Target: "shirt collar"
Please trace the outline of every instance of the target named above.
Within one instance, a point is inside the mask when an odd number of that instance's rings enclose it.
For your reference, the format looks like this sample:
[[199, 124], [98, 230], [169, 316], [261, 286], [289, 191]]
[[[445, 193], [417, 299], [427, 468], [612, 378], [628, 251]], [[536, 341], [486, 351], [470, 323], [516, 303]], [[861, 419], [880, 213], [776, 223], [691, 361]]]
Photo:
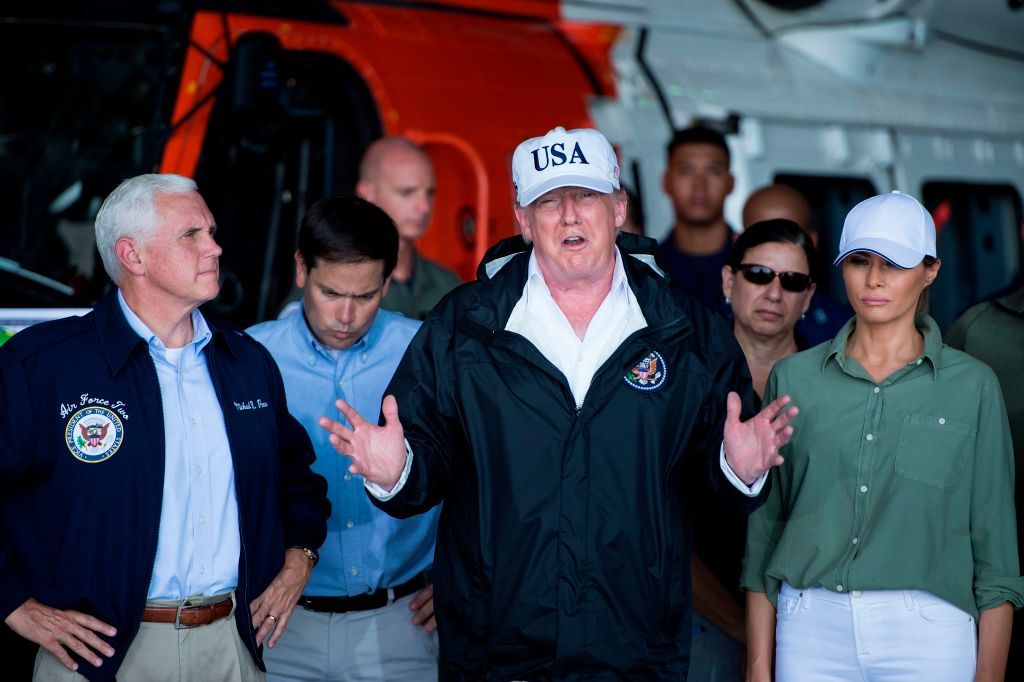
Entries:
[[[615, 262], [613, 276], [610, 289], [608, 294], [624, 294], [629, 285], [625, 270], [620, 253], [619, 249], [616, 245], [614, 248]], [[547, 286], [536, 258], [536, 251], [534, 248], [530, 253], [528, 264], [526, 293], [528, 296], [529, 287], [542, 286], [547, 290]]]
[[[157, 349], [162, 352], [167, 348], [164, 344], [156, 335], [127, 304], [121, 291], [117, 290], [117, 296], [118, 302], [128, 324], [135, 333], [144, 340], [151, 349]], [[193, 330], [193, 338], [188, 345], [193, 346], [197, 356], [212, 338], [212, 332], [203, 316], [196, 307], [191, 313], [191, 322]]]
[[[937, 379], [941, 360], [942, 340], [937, 324], [930, 316], [919, 313], [915, 315], [915, 328], [924, 336], [924, 349], [921, 358], [929, 361], [933, 374], [933, 378]], [[856, 325], [856, 317], [853, 317], [841, 328], [832, 341], [829, 350], [822, 363], [821, 371], [824, 372], [830, 360], [834, 359], [845, 372], [846, 366], [846, 347], [849, 337]]]

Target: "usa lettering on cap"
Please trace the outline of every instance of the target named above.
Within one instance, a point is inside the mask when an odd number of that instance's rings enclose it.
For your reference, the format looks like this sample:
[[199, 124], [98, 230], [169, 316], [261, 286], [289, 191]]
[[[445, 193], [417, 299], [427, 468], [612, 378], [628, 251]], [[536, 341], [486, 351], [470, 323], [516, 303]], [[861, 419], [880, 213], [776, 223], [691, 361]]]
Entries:
[[517, 147], [513, 155], [512, 173], [519, 205], [526, 207], [546, 192], [563, 187], [581, 187], [604, 193], [610, 193], [620, 188], [618, 163], [613, 149], [603, 134], [593, 129], [582, 129], [566, 130], [562, 127], [556, 127], [543, 136], [526, 140]]

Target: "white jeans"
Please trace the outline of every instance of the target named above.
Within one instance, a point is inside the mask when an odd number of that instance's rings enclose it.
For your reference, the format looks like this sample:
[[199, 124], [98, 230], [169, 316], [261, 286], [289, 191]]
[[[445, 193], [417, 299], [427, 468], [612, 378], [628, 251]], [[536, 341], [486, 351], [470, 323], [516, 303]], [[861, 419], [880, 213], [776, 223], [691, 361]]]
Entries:
[[917, 590], [889, 590], [837, 593], [821, 588], [797, 590], [783, 583], [777, 606], [776, 645], [776, 681], [781, 682], [868, 681], [891, 681], [968, 682], [973, 680], [976, 664], [976, 632], [974, 619], [967, 613], [929, 593]]
[[344, 682], [429, 682], [438, 680], [438, 647], [436, 633], [428, 633], [410, 622], [413, 614], [407, 607], [415, 595], [409, 595], [377, 610], [335, 614], [311, 612], [297, 605], [286, 631], [273, 649], [263, 648], [268, 682], [328, 680]]

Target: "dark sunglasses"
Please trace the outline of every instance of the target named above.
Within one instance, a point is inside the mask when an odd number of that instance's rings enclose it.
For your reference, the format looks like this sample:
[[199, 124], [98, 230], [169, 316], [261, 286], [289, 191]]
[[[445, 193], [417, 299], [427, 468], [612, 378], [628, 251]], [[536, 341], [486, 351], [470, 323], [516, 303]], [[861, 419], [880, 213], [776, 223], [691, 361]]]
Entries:
[[811, 275], [797, 272], [777, 272], [766, 266], [746, 263], [735, 267], [734, 271], [740, 271], [748, 282], [759, 285], [768, 285], [777, 276], [783, 289], [790, 292], [803, 292], [807, 290], [812, 281]]

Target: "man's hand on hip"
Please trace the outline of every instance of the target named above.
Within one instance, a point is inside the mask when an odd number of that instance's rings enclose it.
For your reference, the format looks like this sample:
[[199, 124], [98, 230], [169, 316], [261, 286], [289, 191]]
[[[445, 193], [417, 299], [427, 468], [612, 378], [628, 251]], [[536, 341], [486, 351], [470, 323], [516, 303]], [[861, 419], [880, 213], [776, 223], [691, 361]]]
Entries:
[[37, 644], [54, 655], [68, 669], [77, 671], [78, 665], [67, 651], [72, 651], [96, 667], [101, 666], [103, 661], [95, 652], [100, 653], [109, 658], [114, 655], [114, 649], [96, 634], [113, 636], [117, 633], [114, 627], [94, 617], [77, 611], [55, 609], [30, 598], [7, 617], [5, 622], [15, 633]]
[[311, 576], [312, 564], [308, 556], [301, 549], [291, 548], [286, 550], [284, 565], [265, 591], [251, 602], [250, 609], [253, 627], [256, 631], [256, 642], [258, 646], [266, 639], [268, 648], [273, 648], [285, 630], [296, 605]]
[[437, 627], [436, 620], [434, 616], [433, 584], [428, 584], [426, 587], [419, 591], [409, 603], [409, 609], [414, 612], [411, 622], [415, 625], [423, 627], [426, 632], [433, 632]]
[[351, 425], [351, 429], [328, 417], [320, 417], [319, 425], [330, 433], [330, 442], [337, 451], [351, 459], [352, 463], [348, 469], [350, 473], [357, 474], [389, 491], [393, 489], [401, 477], [406, 461], [406, 452], [403, 429], [398, 417], [397, 401], [390, 395], [383, 398], [382, 413], [385, 419], [385, 425], [381, 427], [367, 421], [352, 407], [340, 398], [335, 404]]
[[788, 442], [793, 432], [790, 422], [799, 413], [796, 406], [785, 407], [791, 401], [788, 395], [781, 396], [765, 407], [756, 415], [744, 423], [740, 421], [741, 401], [737, 393], [729, 392], [727, 399], [727, 415], [723, 434], [726, 460], [729, 466], [742, 481], [749, 486], [773, 466], [781, 465], [784, 460], [777, 451]]

